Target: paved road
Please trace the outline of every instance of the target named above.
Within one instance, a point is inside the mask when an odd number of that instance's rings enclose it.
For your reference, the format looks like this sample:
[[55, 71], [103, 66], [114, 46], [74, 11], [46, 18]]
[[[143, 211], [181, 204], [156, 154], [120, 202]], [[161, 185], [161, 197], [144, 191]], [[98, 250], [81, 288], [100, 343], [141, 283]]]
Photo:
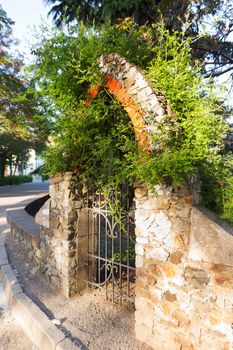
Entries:
[[[3, 289], [0, 282], [0, 350], [36, 350], [35, 346], [34, 346], [23, 332], [11, 314], [7, 306]], [[41, 195], [48, 191], [49, 182], [35, 182], [31, 183], [15, 186], [10, 186], [0, 187], [0, 235], [7, 226], [5, 215], [5, 209], [15, 207], [22, 206], [23, 202], [32, 198], [36, 195]]]

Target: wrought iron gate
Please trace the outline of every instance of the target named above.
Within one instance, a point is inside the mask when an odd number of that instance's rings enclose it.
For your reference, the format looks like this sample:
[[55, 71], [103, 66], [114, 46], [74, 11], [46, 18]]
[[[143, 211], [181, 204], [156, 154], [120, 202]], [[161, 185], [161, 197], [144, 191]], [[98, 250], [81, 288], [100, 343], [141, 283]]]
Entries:
[[89, 206], [92, 217], [90, 221], [93, 226], [88, 236], [88, 286], [101, 288], [105, 293], [106, 299], [123, 304], [126, 302], [134, 303], [135, 266], [135, 245], [134, 200], [134, 193], [133, 189], [123, 185], [120, 191], [111, 195], [111, 199], [107, 202], [102, 194], [94, 193], [91, 197], [91, 209], [90, 206], [90, 195], [89, 198]]

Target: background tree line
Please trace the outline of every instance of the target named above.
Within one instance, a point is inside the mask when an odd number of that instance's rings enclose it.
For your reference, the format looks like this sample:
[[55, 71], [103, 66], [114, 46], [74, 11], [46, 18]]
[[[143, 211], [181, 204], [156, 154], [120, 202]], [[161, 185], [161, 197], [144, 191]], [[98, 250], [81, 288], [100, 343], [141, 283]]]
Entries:
[[[140, 25], [157, 23], [162, 15], [166, 28], [170, 31], [181, 31], [187, 16], [188, 16], [190, 25], [187, 29], [185, 35], [188, 37], [193, 37], [198, 38], [192, 44], [192, 50], [193, 62], [196, 59], [203, 63], [202, 68], [206, 76], [216, 77], [233, 70], [233, 43], [231, 37], [233, 30], [233, 0], [132, 0], [44, 0], [45, 3], [51, 6], [49, 13], [53, 18], [55, 24], [58, 28], [63, 24], [69, 25], [73, 23], [82, 21], [87, 25], [102, 25], [106, 20], [110, 20], [111, 24], [120, 23], [125, 17], [132, 17]], [[206, 32], [204, 36], [200, 36], [204, 29]]]
[[4, 176], [6, 165], [8, 165], [9, 170], [9, 174], [13, 174], [17, 167], [20, 172], [26, 165], [29, 155], [29, 150], [33, 148], [40, 152], [44, 148], [46, 137], [46, 133], [41, 122], [45, 117], [39, 117], [39, 106], [40, 102], [35, 99], [34, 92], [30, 87], [30, 82], [25, 77], [22, 72], [23, 65], [23, 58], [18, 55], [13, 55], [11, 48], [16, 44], [12, 36], [12, 27], [14, 23], [7, 15], [0, 4], [0, 177]]

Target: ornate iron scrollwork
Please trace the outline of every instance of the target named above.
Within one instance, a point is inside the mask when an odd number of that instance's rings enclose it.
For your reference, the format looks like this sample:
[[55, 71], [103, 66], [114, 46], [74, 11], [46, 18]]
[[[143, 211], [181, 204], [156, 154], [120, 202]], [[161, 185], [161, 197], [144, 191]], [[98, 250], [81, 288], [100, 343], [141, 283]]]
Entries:
[[128, 198], [124, 192], [124, 196], [119, 192], [118, 197], [111, 200], [117, 200], [121, 204], [120, 211], [120, 218], [115, 218], [104, 199], [102, 195], [98, 194], [92, 195], [92, 200], [91, 211], [94, 222], [94, 229], [91, 235], [89, 235], [89, 262], [91, 274], [89, 273], [88, 285], [101, 288], [105, 290], [106, 298], [122, 303], [128, 300], [133, 301], [134, 297], [135, 265], [135, 232], [133, 198], [132, 192]]

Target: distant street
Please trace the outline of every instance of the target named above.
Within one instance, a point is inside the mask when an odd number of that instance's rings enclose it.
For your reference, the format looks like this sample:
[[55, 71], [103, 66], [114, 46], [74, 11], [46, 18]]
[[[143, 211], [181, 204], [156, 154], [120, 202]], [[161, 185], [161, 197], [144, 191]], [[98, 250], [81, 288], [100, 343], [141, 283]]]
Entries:
[[[35, 346], [31, 342], [23, 332], [18, 324], [14, 319], [12, 315], [6, 304], [5, 295], [1, 283], [0, 284], [0, 350], [36, 350]], [[36, 182], [19, 185], [9, 186], [0, 187], [0, 235], [7, 226], [5, 215], [5, 209], [10, 208], [23, 205], [23, 202], [27, 200], [36, 195], [40, 195], [42, 196], [48, 192], [49, 184], [49, 181], [44, 182]]]
[[49, 186], [49, 181], [42, 182], [36, 181], [37, 182], [28, 183], [20, 185], [6, 186], [0, 187], [0, 233], [6, 226], [5, 211], [6, 209], [23, 205], [21, 202], [25, 201], [34, 196], [39, 195], [43, 196], [44, 193], [48, 192]]

